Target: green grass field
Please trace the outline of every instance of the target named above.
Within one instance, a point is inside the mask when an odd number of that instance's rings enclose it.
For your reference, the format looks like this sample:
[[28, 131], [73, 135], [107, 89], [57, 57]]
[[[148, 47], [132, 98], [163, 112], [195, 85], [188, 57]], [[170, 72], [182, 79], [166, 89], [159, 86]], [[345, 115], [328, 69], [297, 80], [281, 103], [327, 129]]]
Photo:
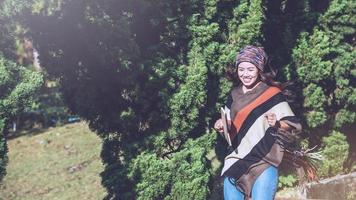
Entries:
[[0, 199], [7, 200], [37, 200], [41, 199], [58, 200], [71, 200], [75, 199], [86, 200], [94, 200], [103, 199], [106, 193], [105, 189], [101, 185], [100, 173], [104, 168], [100, 160], [101, 142], [97, 135], [90, 131], [86, 123], [75, 123], [56, 128], [52, 128], [34, 135], [26, 135], [8, 141], [9, 153], [9, 163], [7, 167], [7, 173], [0, 187]]

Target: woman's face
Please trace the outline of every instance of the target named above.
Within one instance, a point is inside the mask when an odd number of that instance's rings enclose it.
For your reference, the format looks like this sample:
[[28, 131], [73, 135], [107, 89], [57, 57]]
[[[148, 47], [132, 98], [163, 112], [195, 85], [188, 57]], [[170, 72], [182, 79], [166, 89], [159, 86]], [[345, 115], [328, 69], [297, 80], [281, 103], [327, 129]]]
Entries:
[[248, 88], [253, 87], [258, 78], [259, 73], [258, 72], [258, 68], [254, 65], [252, 63], [246, 62], [241, 62], [238, 66], [238, 78], [240, 79], [244, 86]]

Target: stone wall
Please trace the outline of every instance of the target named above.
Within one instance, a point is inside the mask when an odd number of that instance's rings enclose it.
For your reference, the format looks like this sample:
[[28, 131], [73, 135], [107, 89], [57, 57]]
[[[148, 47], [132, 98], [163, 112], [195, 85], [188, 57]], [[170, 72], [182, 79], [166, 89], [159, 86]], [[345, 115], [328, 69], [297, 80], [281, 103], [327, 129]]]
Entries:
[[306, 185], [304, 194], [306, 199], [320, 199], [343, 200], [356, 200], [356, 172], [355, 172], [345, 175], [340, 175], [330, 178], [322, 180], [318, 183], [310, 183]]

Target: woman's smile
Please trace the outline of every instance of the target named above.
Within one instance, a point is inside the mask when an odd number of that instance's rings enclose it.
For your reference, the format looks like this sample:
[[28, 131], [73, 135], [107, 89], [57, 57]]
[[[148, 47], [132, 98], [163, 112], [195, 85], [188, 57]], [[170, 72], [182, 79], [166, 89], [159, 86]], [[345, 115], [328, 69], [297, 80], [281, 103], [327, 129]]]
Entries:
[[253, 79], [249, 78], [243, 78], [243, 81], [247, 83], [248, 83]]

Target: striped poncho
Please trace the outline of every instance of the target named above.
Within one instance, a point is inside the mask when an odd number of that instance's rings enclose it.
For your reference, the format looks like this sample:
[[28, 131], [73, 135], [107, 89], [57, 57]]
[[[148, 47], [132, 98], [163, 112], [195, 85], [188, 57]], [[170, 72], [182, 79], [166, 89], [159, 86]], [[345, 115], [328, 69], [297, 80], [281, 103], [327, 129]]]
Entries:
[[[221, 174], [228, 177], [236, 179], [236, 185], [246, 196], [250, 196], [252, 186], [257, 177], [270, 165], [277, 167], [280, 163], [283, 157], [284, 149], [281, 143], [281, 138], [288, 140], [292, 138], [300, 131], [301, 127], [300, 123], [298, 122], [280, 89], [272, 87], [262, 82], [251, 91], [243, 93], [241, 86], [232, 90], [230, 97], [226, 106], [230, 109], [230, 116], [232, 120], [232, 127], [230, 133], [230, 137], [235, 150], [226, 156], [223, 169]], [[290, 126], [291, 130], [287, 131], [279, 130], [268, 125], [265, 115], [267, 113], [275, 113], [278, 120], [282, 120]]]

